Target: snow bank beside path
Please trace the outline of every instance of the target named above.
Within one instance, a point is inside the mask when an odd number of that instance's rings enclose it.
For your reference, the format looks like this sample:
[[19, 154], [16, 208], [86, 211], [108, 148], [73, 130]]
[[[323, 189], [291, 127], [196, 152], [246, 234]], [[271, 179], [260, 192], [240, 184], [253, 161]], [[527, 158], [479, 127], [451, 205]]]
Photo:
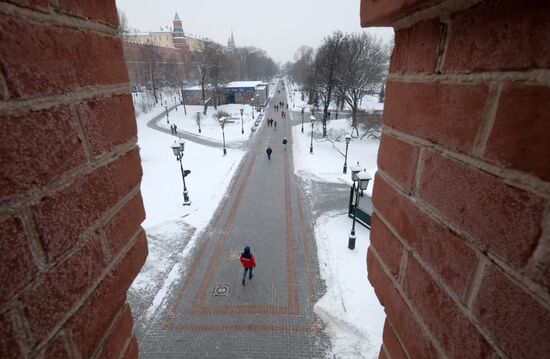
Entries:
[[373, 288], [367, 278], [366, 257], [367, 250], [370, 243], [369, 239], [370, 231], [360, 225], [356, 225], [356, 248], [353, 252], [347, 248], [347, 238], [351, 229], [352, 221], [346, 214], [336, 213], [330, 213], [316, 219], [315, 232], [321, 276], [325, 280], [327, 287], [327, 292], [315, 305], [314, 310], [328, 325], [328, 330], [332, 339], [333, 353], [336, 358], [377, 358], [382, 342], [382, 333], [385, 316], [383, 308], [378, 301]]

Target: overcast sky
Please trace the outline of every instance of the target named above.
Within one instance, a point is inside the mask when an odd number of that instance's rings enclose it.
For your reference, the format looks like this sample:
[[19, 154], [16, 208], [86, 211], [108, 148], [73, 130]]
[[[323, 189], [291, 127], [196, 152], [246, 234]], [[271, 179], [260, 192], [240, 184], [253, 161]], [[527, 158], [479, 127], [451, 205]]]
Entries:
[[[183, 28], [186, 33], [207, 37], [217, 42], [225, 44], [233, 28], [236, 46], [254, 46], [265, 50], [273, 59], [282, 63], [293, 60], [295, 51], [303, 44], [316, 48], [325, 36], [336, 30], [347, 32], [366, 31], [360, 27], [359, 12], [360, 0], [280, 0], [274, 1], [256, 0], [116, 0], [117, 7], [126, 14], [130, 28], [135, 28], [141, 31], [159, 31], [161, 26], [171, 26], [176, 10], [183, 23]], [[388, 42], [393, 36], [393, 30], [389, 28], [376, 28], [369, 30]]]

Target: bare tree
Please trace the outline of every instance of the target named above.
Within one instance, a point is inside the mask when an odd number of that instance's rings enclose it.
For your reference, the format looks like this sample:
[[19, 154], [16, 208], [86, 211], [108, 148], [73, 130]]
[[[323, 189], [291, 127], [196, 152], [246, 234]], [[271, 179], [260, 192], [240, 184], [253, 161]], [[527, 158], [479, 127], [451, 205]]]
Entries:
[[347, 35], [343, 43], [342, 52], [344, 54], [337, 76], [338, 83], [337, 90], [339, 94], [351, 108], [352, 112], [352, 126], [359, 137], [357, 126], [357, 114], [360, 102], [363, 97], [369, 93], [373, 93], [377, 86], [383, 81], [385, 68], [387, 67], [388, 57], [388, 49], [382, 45], [381, 41], [366, 33]]
[[323, 105], [323, 137], [326, 137], [326, 123], [328, 115], [328, 111], [337, 82], [337, 71], [340, 65], [343, 55], [341, 50], [344, 42], [344, 35], [339, 31], [338, 31], [327, 37], [325, 37], [322, 44], [316, 53], [315, 59], [316, 79], [316, 93]]
[[203, 41], [201, 51], [195, 51], [193, 54], [193, 59], [198, 69], [199, 81], [201, 88], [201, 97], [204, 109], [202, 114], [206, 115], [208, 107], [216, 95], [220, 79], [220, 58], [221, 46], [210, 41]]

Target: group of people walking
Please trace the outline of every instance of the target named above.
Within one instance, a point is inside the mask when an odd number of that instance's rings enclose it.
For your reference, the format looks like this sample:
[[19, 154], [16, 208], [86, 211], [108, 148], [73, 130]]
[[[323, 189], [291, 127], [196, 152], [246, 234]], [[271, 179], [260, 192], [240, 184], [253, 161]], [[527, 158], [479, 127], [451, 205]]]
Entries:
[[177, 126], [176, 124], [172, 124], [171, 126], [170, 124], [171, 133], [173, 134], [177, 134]]
[[[271, 155], [273, 151], [271, 147], [270, 148], [269, 144], [266, 150], [267, 156], [269, 161], [271, 159]], [[288, 141], [286, 137], [284, 137], [282, 141], [282, 146], [285, 151], [287, 150], [287, 147]]]
[[276, 128], [277, 126], [277, 121], [275, 121], [271, 118], [269, 118], [268, 117], [267, 122], [268, 127], [272, 127]]

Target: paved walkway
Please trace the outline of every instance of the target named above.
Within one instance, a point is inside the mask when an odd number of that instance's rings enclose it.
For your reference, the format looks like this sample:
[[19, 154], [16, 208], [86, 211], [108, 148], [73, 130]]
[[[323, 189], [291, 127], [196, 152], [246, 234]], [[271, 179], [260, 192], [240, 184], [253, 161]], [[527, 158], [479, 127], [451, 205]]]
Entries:
[[[269, 106], [265, 118], [273, 117], [279, 123], [276, 129], [264, 125], [259, 128], [224, 200], [207, 229], [201, 236], [175, 290], [169, 296], [166, 309], [153, 321], [139, 338], [141, 358], [323, 358], [328, 353], [330, 344], [322, 322], [313, 312], [313, 305], [325, 290], [319, 276], [313, 235], [310, 199], [304, 201], [302, 187], [293, 174], [292, 145], [286, 151], [281, 147], [284, 135], [291, 141], [289, 117], [285, 121]], [[248, 280], [245, 286], [241, 285], [242, 271], [239, 256], [245, 245], [250, 245], [258, 264], [252, 280]], [[276, 93], [270, 104], [286, 100], [285, 91], [281, 89], [280, 93]], [[273, 148], [272, 160], [268, 161], [265, 151], [268, 144]]]

